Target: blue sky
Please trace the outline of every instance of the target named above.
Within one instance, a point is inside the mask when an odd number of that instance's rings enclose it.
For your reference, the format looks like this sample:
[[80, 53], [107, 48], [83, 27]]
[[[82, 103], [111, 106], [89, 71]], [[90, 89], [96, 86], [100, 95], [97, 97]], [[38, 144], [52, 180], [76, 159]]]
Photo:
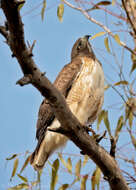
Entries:
[[[43, 98], [37, 90], [30, 85], [23, 87], [15, 85], [16, 81], [23, 76], [16, 59], [11, 57], [11, 53], [8, 47], [4, 42], [4, 38], [0, 36], [0, 42], [1, 46], [0, 53], [1, 66], [0, 73], [0, 111], [1, 115], [0, 120], [1, 127], [0, 140], [0, 147], [1, 151], [0, 156], [0, 175], [1, 180], [0, 189], [3, 190], [12, 185], [19, 183], [20, 181], [16, 178], [11, 182], [9, 182], [13, 165], [12, 160], [7, 164], [5, 158], [15, 153], [20, 154], [20, 168], [23, 163], [24, 159], [22, 158], [26, 150], [31, 152], [34, 148], [36, 144], [35, 135], [35, 128], [39, 106]], [[28, 13], [26, 13], [40, 3], [38, 0], [34, 2], [31, 0], [26, 2], [21, 11], [24, 24], [25, 34], [25, 39], [29, 41], [32, 45], [33, 40], [36, 40], [36, 44], [33, 53], [35, 62], [43, 72], [45, 71], [48, 78], [52, 81], [56, 78], [57, 74], [64, 65], [70, 62], [70, 57], [71, 49], [74, 43], [78, 38], [87, 34], [93, 35], [104, 30], [89, 21], [82, 15], [80, 13], [65, 6], [64, 18], [62, 23], [60, 23], [57, 17], [57, 1], [47, 1], [47, 8], [45, 12], [45, 17], [43, 23], [41, 20], [40, 13], [41, 7]], [[104, 44], [103, 37], [95, 38], [91, 43], [94, 51], [99, 59], [102, 63], [104, 69], [105, 75], [111, 78], [112, 83], [119, 81], [119, 79], [114, 70], [113, 66], [117, 71], [117, 67], [115, 63], [115, 59], [109, 53], [108, 56]], [[110, 91], [105, 93], [105, 97], [104, 108], [107, 108], [112, 103], [116, 103], [121, 101], [117, 94], [112, 90], [108, 90]], [[110, 112], [111, 126], [115, 126], [117, 122], [116, 117], [120, 111], [114, 110], [109, 110]], [[74, 153], [79, 155], [79, 150], [71, 143], [69, 143], [64, 151], [66, 153]], [[104, 23], [107, 16], [101, 11], [94, 11], [93, 16]], [[36, 175], [30, 166], [28, 170], [24, 175], [30, 177], [30, 175], [32, 180]], [[112, 27], [113, 31], [117, 29], [112, 21], [113, 17], [110, 15], [108, 22], [109, 27]], [[114, 48], [118, 49], [118, 62], [121, 58], [121, 49], [115, 41]], [[130, 60], [130, 56], [126, 51], [124, 57], [128, 63]], [[0, 23], [4, 23], [4, 17], [0, 11]], [[121, 33], [121, 38], [127, 40], [125, 33]], [[46, 180], [49, 176], [48, 169], [46, 172], [45, 170]], [[65, 172], [61, 172], [62, 177], [65, 181]], [[126, 64], [125, 71], [127, 73], [129, 68]], [[124, 140], [122, 137], [120, 144], [124, 144]], [[101, 132], [105, 129], [102, 124]], [[130, 46], [133, 47], [133, 43], [129, 42]], [[77, 156], [74, 161], [78, 160]], [[114, 23], [118, 20], [114, 19]], [[45, 185], [49, 186], [49, 182]], [[51, 160], [55, 159], [53, 156]]]

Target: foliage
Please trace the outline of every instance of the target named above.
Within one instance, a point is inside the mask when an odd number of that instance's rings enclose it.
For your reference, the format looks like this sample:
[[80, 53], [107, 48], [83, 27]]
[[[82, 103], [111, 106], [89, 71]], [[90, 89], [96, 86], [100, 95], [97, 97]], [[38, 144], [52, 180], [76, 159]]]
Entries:
[[[127, 170], [128, 176], [124, 170], [123, 173], [131, 187], [131, 182], [136, 184], [136, 180], [131, 173], [136, 173], [136, 161], [134, 156], [136, 149], [136, 135], [135, 131], [136, 115], [136, 94], [134, 91], [135, 82], [136, 56], [136, 52], [135, 31], [129, 19], [135, 20], [133, 14], [130, 10], [131, 7], [122, 7], [124, 6], [121, 1], [100, 1], [94, 5], [93, 1], [79, 0], [75, 1], [73, 0], [73, 7], [70, 5], [75, 11], [77, 10], [89, 20], [102, 28], [92, 36], [89, 40], [102, 40], [103, 44], [102, 51], [105, 52], [107, 57], [109, 66], [111, 70], [106, 75], [105, 95], [113, 94], [113, 101], [111, 97], [106, 101], [110, 100], [109, 106], [105, 106], [98, 116], [97, 121], [97, 132], [101, 133], [105, 130], [109, 133], [103, 141], [106, 141], [106, 145], [110, 146], [109, 142], [108, 140], [114, 137], [116, 141], [117, 151], [117, 155], [116, 159], [120, 164], [120, 160], [128, 164], [132, 168]], [[67, 159], [60, 152], [57, 159], [51, 163], [48, 164], [50, 176], [50, 190], [59, 189], [59, 190], [72, 189], [76, 184], [82, 190], [89, 189], [86, 187], [99, 190], [103, 181], [101, 171], [97, 166], [91, 170], [90, 161], [88, 156], [75, 156], [76, 163], [71, 154]], [[41, 178], [44, 174], [44, 172], [38, 173], [36, 179], [32, 181], [30, 178], [25, 176], [24, 173], [29, 164], [29, 156], [28, 154], [21, 166], [20, 161], [20, 154], [14, 154], [7, 158], [6, 157], [7, 162], [13, 162], [13, 168], [11, 172], [11, 182], [15, 178], [22, 182], [7, 190], [32, 189], [40, 189]], [[64, 0], [57, 4], [57, 12], [56, 10], [57, 17], [61, 23], [63, 22], [64, 12], [64, 6], [66, 10], [67, 4]], [[59, 177], [61, 168], [72, 179], [60, 184], [59, 183]], [[40, 13], [42, 21], [45, 21], [46, 10], [47, 10], [46, 0], [42, 0]], [[92, 18], [94, 12], [99, 15], [100, 14], [107, 15], [105, 22], [101, 23]], [[129, 144], [129, 149], [134, 151], [129, 151], [129, 155], [125, 154], [123, 151], [124, 146]], [[125, 54], [130, 57], [130, 63], [125, 62]], [[129, 40], [125, 42], [123, 36], [122, 32], [126, 32], [125, 37], [127, 36]], [[113, 16], [108, 25], [106, 20], [109, 15]], [[20, 12], [24, 7], [24, 1], [19, 8]], [[123, 148], [122, 148], [120, 139], [124, 139]], [[116, 114], [116, 121], [113, 121], [113, 115]], [[113, 73], [114, 76], [111, 80], [110, 72]], [[126, 26], [129, 27], [128, 31], [124, 31]], [[129, 1], [134, 5], [136, 5], [134, 1]], [[110, 148], [106, 146], [107, 151], [109, 152]], [[117, 108], [116, 112], [112, 110]], [[132, 45], [128, 42], [131, 40]], [[128, 18], [128, 14], [130, 14], [130, 18]], [[88, 167], [90, 167], [89, 173], [88, 171]], [[110, 62], [114, 59], [113, 63]]]

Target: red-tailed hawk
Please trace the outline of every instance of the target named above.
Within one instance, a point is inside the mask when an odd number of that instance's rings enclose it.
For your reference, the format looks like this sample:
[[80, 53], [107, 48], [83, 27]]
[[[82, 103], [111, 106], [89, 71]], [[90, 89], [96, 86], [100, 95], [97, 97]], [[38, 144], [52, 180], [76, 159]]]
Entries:
[[[55, 80], [54, 84], [57, 88], [65, 97], [66, 101], [70, 108], [73, 113], [83, 125], [89, 124], [93, 123], [97, 116], [100, 110], [103, 103], [104, 97], [104, 75], [101, 63], [97, 60], [94, 54], [90, 44], [88, 40], [90, 36], [86, 35], [76, 41], [72, 49], [71, 56], [71, 61], [69, 64], [65, 65]], [[61, 126], [59, 122], [55, 117], [54, 113], [53, 113], [51, 108], [46, 99], [45, 98], [40, 107], [37, 124], [37, 130], [36, 135], [38, 142], [37, 146], [34, 152], [32, 153], [30, 161], [34, 168], [34, 169], [38, 170], [42, 169], [49, 156], [57, 149], [65, 145], [68, 139], [63, 135], [54, 132], [48, 131], [48, 127], [55, 127]]]

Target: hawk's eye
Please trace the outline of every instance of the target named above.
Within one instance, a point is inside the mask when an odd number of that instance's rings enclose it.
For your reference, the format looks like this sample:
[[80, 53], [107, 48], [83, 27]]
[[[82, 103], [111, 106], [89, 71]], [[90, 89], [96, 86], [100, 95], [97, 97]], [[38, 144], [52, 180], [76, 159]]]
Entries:
[[80, 50], [82, 47], [82, 42], [80, 41], [77, 47], [77, 50]]

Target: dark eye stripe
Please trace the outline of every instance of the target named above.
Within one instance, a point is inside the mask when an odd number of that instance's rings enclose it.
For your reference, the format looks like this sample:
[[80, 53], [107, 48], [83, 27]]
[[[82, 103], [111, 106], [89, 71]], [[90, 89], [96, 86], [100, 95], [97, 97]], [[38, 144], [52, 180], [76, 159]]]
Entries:
[[80, 49], [82, 45], [82, 42], [80, 41], [77, 47], [77, 50], [81, 50]]
[[82, 45], [81, 40], [78, 45], [79, 46], [81, 46]]

